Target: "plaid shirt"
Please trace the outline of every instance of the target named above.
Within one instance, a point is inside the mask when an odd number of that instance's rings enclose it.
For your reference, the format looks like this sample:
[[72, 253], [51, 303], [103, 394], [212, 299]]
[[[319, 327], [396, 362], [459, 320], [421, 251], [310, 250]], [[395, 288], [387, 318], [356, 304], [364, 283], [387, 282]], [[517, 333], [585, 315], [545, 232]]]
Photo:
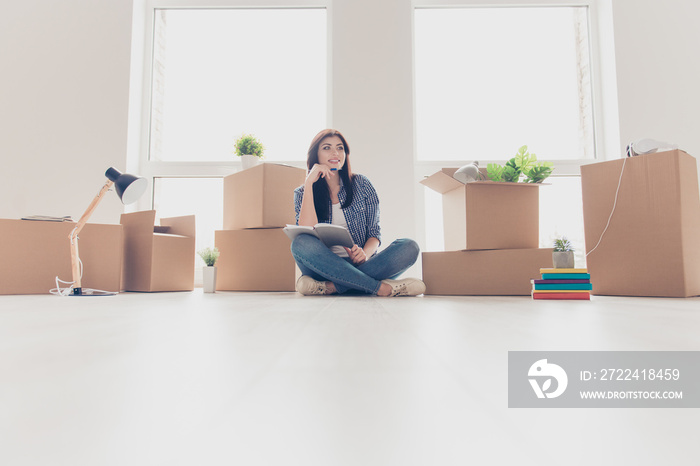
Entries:
[[[370, 237], [374, 237], [381, 241], [381, 235], [379, 221], [379, 200], [376, 192], [368, 178], [362, 175], [355, 174], [352, 179], [354, 194], [352, 203], [343, 210], [348, 225], [348, 229], [354, 242], [362, 248]], [[295, 196], [294, 200], [295, 204], [296, 220], [298, 224], [304, 191], [303, 185], [294, 190]], [[346, 191], [341, 181], [341, 188], [338, 194], [341, 205], [346, 199]], [[324, 223], [332, 223], [332, 203], [329, 198], [328, 208], [330, 213], [329, 219]]]

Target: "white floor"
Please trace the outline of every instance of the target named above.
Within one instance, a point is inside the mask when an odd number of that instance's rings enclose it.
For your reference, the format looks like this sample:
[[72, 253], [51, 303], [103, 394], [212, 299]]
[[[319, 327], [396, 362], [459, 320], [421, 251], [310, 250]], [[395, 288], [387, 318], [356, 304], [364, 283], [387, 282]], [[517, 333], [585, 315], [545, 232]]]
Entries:
[[537, 302], [525, 297], [420, 297], [416, 298], [302, 297], [293, 293], [218, 293], [206, 296], [199, 289], [191, 293], [127, 294], [111, 297], [0, 296], [0, 465], [463, 465], [468, 464], [585, 465], [700, 465], [700, 409], [508, 409], [507, 404], [507, 351], [512, 350], [700, 350], [700, 298], [674, 299], [596, 297], [590, 302]]

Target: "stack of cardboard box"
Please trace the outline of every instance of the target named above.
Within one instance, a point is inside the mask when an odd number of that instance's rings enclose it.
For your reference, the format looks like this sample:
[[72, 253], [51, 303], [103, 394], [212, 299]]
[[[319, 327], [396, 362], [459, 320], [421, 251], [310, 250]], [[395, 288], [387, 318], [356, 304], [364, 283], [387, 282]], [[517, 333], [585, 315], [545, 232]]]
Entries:
[[305, 170], [285, 165], [265, 163], [224, 177], [224, 230], [215, 231], [215, 243], [221, 254], [218, 263], [217, 291], [294, 291], [296, 267], [290, 251], [290, 241], [282, 229], [288, 224], [295, 224], [293, 189], [303, 184], [306, 174]]
[[481, 181], [464, 184], [452, 177], [457, 168], [443, 168], [420, 183], [442, 194], [445, 244], [446, 252], [426, 252], [422, 254], [423, 280], [426, 284], [426, 294], [443, 295], [531, 295], [530, 279], [538, 274], [540, 268], [550, 266], [552, 262], [552, 249], [539, 247], [539, 184]]

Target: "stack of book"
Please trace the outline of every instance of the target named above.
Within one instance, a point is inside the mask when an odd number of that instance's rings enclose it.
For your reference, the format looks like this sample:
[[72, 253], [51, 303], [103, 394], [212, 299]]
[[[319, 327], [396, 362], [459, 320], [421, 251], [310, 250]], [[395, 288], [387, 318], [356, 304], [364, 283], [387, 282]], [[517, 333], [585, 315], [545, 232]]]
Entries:
[[586, 269], [580, 268], [541, 268], [540, 271], [542, 279], [536, 280], [532, 280], [533, 286], [532, 295], [533, 299], [583, 300], [590, 300], [590, 291], [593, 289], [590, 281], [590, 275]]

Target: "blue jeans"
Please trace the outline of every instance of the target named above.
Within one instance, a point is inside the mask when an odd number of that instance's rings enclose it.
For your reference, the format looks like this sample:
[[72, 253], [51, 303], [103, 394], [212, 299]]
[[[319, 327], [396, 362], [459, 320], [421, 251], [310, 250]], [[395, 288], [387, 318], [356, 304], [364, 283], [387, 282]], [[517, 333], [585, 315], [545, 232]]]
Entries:
[[416, 262], [419, 252], [419, 247], [416, 242], [410, 239], [398, 239], [386, 248], [358, 266], [354, 265], [349, 258], [341, 258], [333, 252], [317, 238], [311, 235], [301, 234], [294, 239], [291, 246], [291, 252], [303, 275], [307, 275], [316, 280], [333, 282], [338, 293], [344, 293], [352, 289], [371, 294], [377, 294], [382, 280], [396, 278]]

